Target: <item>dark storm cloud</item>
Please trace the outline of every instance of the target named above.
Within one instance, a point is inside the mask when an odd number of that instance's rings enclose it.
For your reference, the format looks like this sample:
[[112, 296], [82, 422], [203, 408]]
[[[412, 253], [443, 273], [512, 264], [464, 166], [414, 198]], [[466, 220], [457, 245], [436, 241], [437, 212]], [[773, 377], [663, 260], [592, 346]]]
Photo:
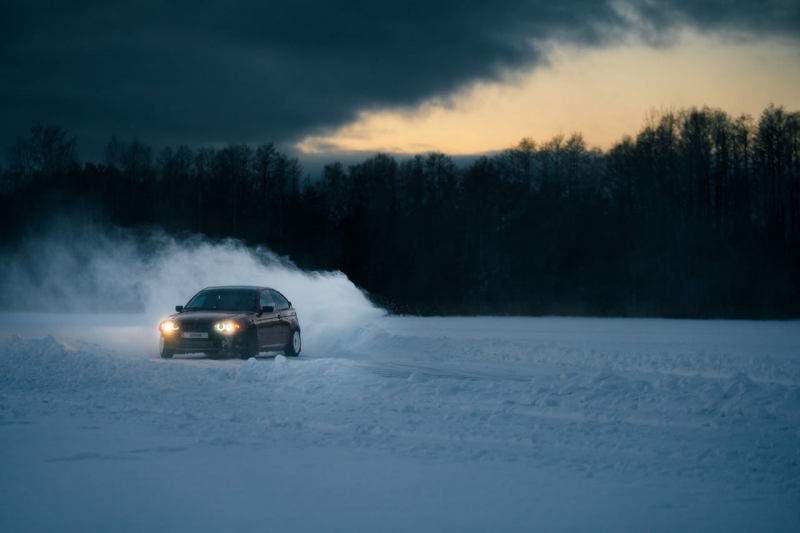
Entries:
[[600, 46], [643, 25], [657, 33], [686, 23], [709, 29], [731, 29], [798, 36], [800, 6], [795, 2], [706, 2], [674, 1], [609, 2], [589, 0], [529, 1], [514, 0], [439, 2], [433, 0], [396, 2], [311, 0], [263, 2], [248, 0], [225, 2], [102, 1], [6, 0], [0, 8], [0, 144], [7, 146], [36, 122], [55, 123], [78, 134], [80, 152], [96, 150], [113, 134], [139, 137], [152, 144], [197, 144], [273, 140], [284, 144], [351, 120], [359, 110], [383, 106], [410, 106], [424, 99], [448, 94], [469, 81], [497, 79], [514, 70], [547, 62], [541, 45], [554, 41]]
[[642, 0], [635, 2], [642, 15], [656, 27], [666, 29], [683, 23], [705, 30], [732, 30], [758, 34], [783, 35], [795, 38], [800, 37], [800, 4], [795, 0], [772, 0], [757, 2], [742, 0], [667, 0], [653, 1]]

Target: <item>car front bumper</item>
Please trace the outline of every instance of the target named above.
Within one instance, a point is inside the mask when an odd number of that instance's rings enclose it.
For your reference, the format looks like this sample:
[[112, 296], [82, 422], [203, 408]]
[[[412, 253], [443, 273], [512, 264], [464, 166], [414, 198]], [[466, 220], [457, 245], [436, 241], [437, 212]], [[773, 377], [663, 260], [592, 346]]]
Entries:
[[234, 353], [241, 349], [243, 345], [243, 334], [223, 335], [212, 332], [208, 333], [208, 338], [183, 338], [177, 331], [176, 334], [170, 335], [161, 334], [164, 348], [174, 351], [176, 353]]

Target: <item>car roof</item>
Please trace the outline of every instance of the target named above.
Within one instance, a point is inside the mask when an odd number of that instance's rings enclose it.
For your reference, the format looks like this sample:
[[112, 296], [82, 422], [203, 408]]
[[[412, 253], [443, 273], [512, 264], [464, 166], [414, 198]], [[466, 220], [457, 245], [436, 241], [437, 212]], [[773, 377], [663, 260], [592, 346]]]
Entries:
[[256, 290], [271, 289], [271, 287], [261, 286], [239, 285], [228, 285], [226, 286], [213, 286], [204, 288], [201, 292], [207, 290], [216, 290], [220, 289], [231, 290]]

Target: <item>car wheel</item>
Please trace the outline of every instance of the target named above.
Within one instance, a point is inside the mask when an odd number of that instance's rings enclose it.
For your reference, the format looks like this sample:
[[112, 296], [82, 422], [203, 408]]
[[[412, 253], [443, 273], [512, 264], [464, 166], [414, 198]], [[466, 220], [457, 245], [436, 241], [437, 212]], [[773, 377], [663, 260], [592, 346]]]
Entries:
[[256, 356], [258, 352], [257, 349], [257, 332], [254, 328], [250, 328], [247, 332], [242, 344], [241, 350], [239, 354], [240, 358], [245, 360]]
[[162, 335], [160, 338], [159, 348], [160, 358], [171, 359], [175, 353], [174, 349], [166, 348], [164, 340]]
[[293, 333], [291, 339], [284, 349], [285, 356], [298, 356], [301, 350], [301, 337], [300, 330], [296, 329]]

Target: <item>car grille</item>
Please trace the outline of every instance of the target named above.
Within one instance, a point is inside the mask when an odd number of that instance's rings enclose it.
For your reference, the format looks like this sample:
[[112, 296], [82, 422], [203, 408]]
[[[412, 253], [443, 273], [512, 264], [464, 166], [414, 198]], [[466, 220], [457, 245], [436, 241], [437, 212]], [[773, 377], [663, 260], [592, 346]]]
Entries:
[[181, 330], [188, 332], [211, 332], [213, 328], [213, 323], [209, 321], [187, 321], [181, 323]]

